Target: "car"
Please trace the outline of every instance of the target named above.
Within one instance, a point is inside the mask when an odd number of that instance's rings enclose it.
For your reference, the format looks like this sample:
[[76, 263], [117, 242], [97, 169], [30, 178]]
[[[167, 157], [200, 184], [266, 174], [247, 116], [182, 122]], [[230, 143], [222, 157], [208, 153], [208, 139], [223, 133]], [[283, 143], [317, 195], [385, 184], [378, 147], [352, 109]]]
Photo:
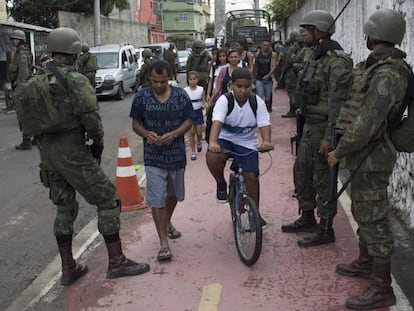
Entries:
[[187, 64], [187, 60], [191, 52], [192, 51], [186, 50], [179, 50], [178, 53], [179, 64], [178, 65], [178, 72], [181, 72], [186, 71]]
[[89, 52], [95, 56], [96, 56], [97, 60], [98, 69], [96, 73], [95, 83], [96, 95], [99, 97], [114, 97], [119, 100], [123, 99], [125, 95], [125, 89], [134, 88], [137, 83], [137, 79], [139, 71], [138, 67], [138, 63], [134, 46], [126, 43], [124, 44], [110, 44], [92, 47]]

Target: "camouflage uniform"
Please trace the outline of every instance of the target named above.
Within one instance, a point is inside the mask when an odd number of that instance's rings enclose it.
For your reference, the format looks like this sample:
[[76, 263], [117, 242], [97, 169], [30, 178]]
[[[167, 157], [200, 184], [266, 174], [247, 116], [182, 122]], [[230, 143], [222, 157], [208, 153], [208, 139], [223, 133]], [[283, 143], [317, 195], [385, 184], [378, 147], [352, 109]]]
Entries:
[[175, 81], [176, 80], [177, 72], [177, 62], [176, 64], [177, 58], [178, 56], [173, 47], [170, 46], [169, 48], [165, 50], [164, 55], [164, 60], [168, 62], [172, 70], [172, 77]]
[[[14, 55], [13, 60], [8, 69], [9, 73], [9, 77], [12, 85], [12, 90], [14, 90], [17, 86], [19, 84], [27, 81], [33, 73], [33, 56], [29, 49], [22, 44], [17, 47]], [[32, 149], [31, 136], [23, 132], [22, 135], [22, 143], [14, 147], [18, 150], [28, 150]], [[20, 123], [19, 125], [20, 129], [21, 129]]]
[[191, 71], [196, 71], [199, 75], [199, 83], [206, 91], [208, 84], [208, 65], [211, 59], [210, 55], [204, 48], [203, 44], [196, 41], [193, 46], [193, 49], [187, 60], [187, 66], [186, 70], [187, 74]]
[[294, 62], [294, 58], [300, 49], [300, 45], [297, 41], [297, 37], [291, 36], [294, 41], [292, 40], [290, 44], [285, 51], [283, 55], [283, 64], [282, 73], [285, 77], [286, 88], [289, 98], [290, 114], [294, 115], [295, 110], [295, 106], [294, 97], [297, 79], [297, 72], [295, 71], [293, 66]]
[[[107, 273], [107, 278], [116, 278], [124, 276], [132, 276], [147, 272], [150, 268], [148, 264], [137, 263], [125, 257], [123, 253], [119, 236], [121, 203], [115, 192], [115, 187], [105, 174], [99, 164], [102, 151], [104, 133], [96, 102], [95, 90], [85, 76], [75, 71], [73, 63], [74, 56], [81, 52], [80, 36], [73, 29], [62, 27], [53, 30], [49, 33], [47, 41], [47, 50], [52, 53], [53, 62], [47, 63], [49, 87], [57, 103], [62, 121], [60, 127], [53, 132], [40, 135], [39, 142], [41, 177], [42, 184], [50, 189], [50, 198], [57, 208], [57, 213], [54, 224], [54, 230], [62, 263], [61, 285], [69, 285], [89, 271], [86, 265], [77, 263], [74, 259], [72, 253], [73, 224], [77, 216], [79, 204], [76, 198], [76, 191], [80, 193], [88, 203], [98, 206], [98, 230], [103, 235], [108, 253], [109, 262]], [[92, 145], [86, 147], [85, 140], [86, 136], [93, 141]]]
[[90, 52], [86, 51], [79, 56], [78, 61], [78, 71], [87, 77], [93, 87], [95, 87], [95, 77], [97, 69], [97, 61], [96, 56], [92, 55]]
[[[350, 88], [351, 80], [352, 60], [342, 51], [337, 50], [333, 51], [328, 51], [328, 54], [317, 60], [317, 66], [314, 74], [306, 88], [307, 94], [303, 97], [307, 98], [304, 114], [305, 118], [305, 123], [296, 160], [294, 166], [294, 181], [299, 203], [299, 209], [302, 211], [312, 211], [316, 206], [318, 216], [322, 218], [326, 217], [328, 213], [328, 209], [324, 204], [328, 199], [328, 190], [329, 169], [325, 158], [319, 154], [320, 145], [323, 140], [331, 141], [332, 133], [332, 126], [339, 114], [340, 107], [345, 100]], [[330, 217], [334, 217], [336, 211], [330, 211]]]
[[[330, 39], [330, 35], [335, 32], [334, 19], [330, 13], [320, 10], [315, 10], [306, 14], [300, 26], [305, 27], [311, 27], [309, 32], [316, 30], [325, 33], [325, 37], [318, 39], [317, 49], [312, 55], [312, 59], [305, 65], [305, 69], [299, 74], [301, 113], [298, 117], [304, 117], [303, 131], [294, 165], [294, 181], [301, 217], [294, 222], [282, 226], [282, 232], [297, 232], [304, 231], [313, 232], [297, 242], [300, 247], [315, 246], [336, 241], [332, 225], [333, 219], [336, 214], [336, 207], [325, 204], [328, 200], [328, 190], [330, 171], [326, 158], [327, 149], [332, 142], [332, 136], [333, 126], [339, 114], [341, 105], [345, 102], [351, 86], [351, 73], [353, 65], [352, 59], [345, 53], [339, 43]], [[315, 206], [321, 221], [314, 231], [316, 222], [314, 215]], [[316, 35], [313, 31], [313, 40], [316, 41]]]
[[139, 74], [139, 83], [142, 88], [148, 87], [151, 86], [151, 82], [149, 76], [149, 67], [151, 66], [152, 62], [153, 61], [149, 58], [145, 58], [144, 61], [143, 65], [141, 67]]
[[[54, 226], [54, 234], [58, 236], [73, 235], [73, 223], [78, 213], [78, 203], [75, 196], [77, 191], [85, 198], [87, 202], [98, 207], [98, 228], [100, 233], [108, 235], [117, 233], [119, 229], [120, 200], [115, 193], [115, 187], [109, 180], [98, 163], [93, 157], [89, 149], [85, 144], [85, 133], [96, 145], [102, 145], [104, 133], [100, 116], [97, 109], [95, 92], [85, 76], [74, 71], [73, 66], [67, 65], [57, 67], [66, 78], [70, 92], [67, 98], [62, 101], [59, 106], [62, 111], [62, 129], [54, 134], [43, 134], [39, 141], [39, 147], [41, 158], [41, 170], [44, 184], [50, 188], [50, 198], [57, 208], [57, 214]], [[56, 79], [52, 80], [51, 87], [58, 90]]]
[[17, 47], [14, 55], [13, 60], [9, 67], [9, 75], [12, 86], [12, 90], [16, 88], [17, 84], [27, 81], [33, 72], [32, 68], [33, 58], [32, 54], [26, 46], [22, 45]]
[[[335, 156], [339, 159], [344, 157], [351, 172], [356, 174], [352, 182], [352, 213], [359, 226], [358, 232], [359, 243], [368, 248], [368, 253], [378, 261], [385, 263], [390, 261], [393, 245], [393, 238], [388, 222], [388, 216], [389, 206], [387, 194], [387, 187], [396, 159], [396, 153], [387, 137], [385, 124], [391, 121], [398, 110], [406, 91], [410, 70], [403, 60], [405, 54], [401, 51], [394, 48], [385, 48], [371, 54], [366, 62], [359, 64], [355, 74], [356, 78], [352, 92], [352, 97], [347, 103], [347, 110], [342, 111], [338, 126], [346, 129], [345, 133], [335, 151]], [[363, 160], [362, 166], [356, 171], [357, 166]], [[368, 155], [372, 148], [376, 148]], [[353, 117], [353, 122], [348, 121]]]

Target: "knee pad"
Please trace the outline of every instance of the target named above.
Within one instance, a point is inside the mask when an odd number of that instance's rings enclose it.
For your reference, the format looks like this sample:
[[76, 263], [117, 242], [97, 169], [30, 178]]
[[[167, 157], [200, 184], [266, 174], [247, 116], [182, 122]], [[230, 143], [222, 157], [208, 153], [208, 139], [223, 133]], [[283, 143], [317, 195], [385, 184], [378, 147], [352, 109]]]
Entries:
[[121, 210], [121, 201], [116, 195], [112, 200], [106, 203], [100, 204], [98, 206], [98, 229], [101, 234], [106, 235], [115, 234], [113, 233], [119, 232], [120, 228], [120, 217], [119, 217]]
[[54, 232], [55, 236], [73, 235], [73, 224], [76, 219], [78, 212], [79, 206], [77, 201], [73, 201], [71, 204], [62, 206], [58, 205], [57, 208], [57, 213], [54, 224]]

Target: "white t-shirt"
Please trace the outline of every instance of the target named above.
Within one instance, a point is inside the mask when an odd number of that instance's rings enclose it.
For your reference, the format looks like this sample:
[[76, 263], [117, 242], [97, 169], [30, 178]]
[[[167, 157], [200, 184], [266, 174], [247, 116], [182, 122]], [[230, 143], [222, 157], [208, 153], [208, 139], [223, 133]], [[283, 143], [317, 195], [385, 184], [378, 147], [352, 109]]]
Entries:
[[197, 86], [195, 90], [193, 90], [188, 86], [184, 88], [184, 89], [188, 95], [191, 100], [193, 107], [194, 110], [197, 110], [203, 107], [202, 99], [202, 95], [204, 90], [203, 87], [199, 86]]
[[216, 86], [217, 78], [223, 68], [228, 67], [228, 64], [223, 65], [217, 66], [217, 67], [214, 71], [214, 67], [212, 66], [210, 71], [209, 78], [212, 79], [213, 79], [213, 89], [212, 87], [213, 91]]
[[234, 107], [231, 113], [227, 117], [228, 103], [226, 96], [222, 94], [215, 104], [212, 116], [212, 121], [220, 121], [223, 125], [218, 139], [224, 139], [230, 141], [235, 144], [254, 150], [258, 148], [257, 127], [262, 127], [270, 125], [270, 117], [264, 101], [256, 94], [257, 106], [256, 117], [248, 100], [241, 108], [234, 96]]

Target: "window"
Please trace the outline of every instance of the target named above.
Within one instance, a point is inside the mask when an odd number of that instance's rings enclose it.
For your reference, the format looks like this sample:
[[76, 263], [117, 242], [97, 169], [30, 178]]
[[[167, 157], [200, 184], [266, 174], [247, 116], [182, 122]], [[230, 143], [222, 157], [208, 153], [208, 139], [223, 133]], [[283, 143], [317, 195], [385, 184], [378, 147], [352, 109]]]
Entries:
[[181, 15], [177, 15], [175, 18], [175, 19], [177, 22], [186, 23], [188, 22], [188, 15], [186, 14], [179, 14]]

